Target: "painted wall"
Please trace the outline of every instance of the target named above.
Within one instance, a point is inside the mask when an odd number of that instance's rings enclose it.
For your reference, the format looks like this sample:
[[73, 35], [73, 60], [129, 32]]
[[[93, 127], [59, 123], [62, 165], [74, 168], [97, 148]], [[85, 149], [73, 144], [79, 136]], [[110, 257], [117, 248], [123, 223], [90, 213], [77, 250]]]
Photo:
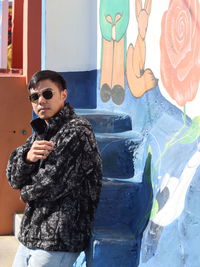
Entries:
[[[199, 208], [200, 198], [199, 192], [200, 188], [200, 153], [199, 143], [200, 127], [199, 92], [200, 62], [199, 47], [200, 43], [199, 20], [200, 5], [199, 0], [173, 0], [159, 1], [119, 0], [98, 0], [93, 6], [91, 2], [71, 1], [61, 1], [57, 2], [46, 0], [46, 21], [45, 55], [42, 66], [62, 72], [66, 78], [71, 77], [69, 88], [75, 95], [68, 96], [72, 104], [75, 97], [79, 98], [82, 108], [97, 108], [102, 111], [123, 112], [131, 116], [134, 131], [143, 136], [143, 147], [138, 152], [135, 162], [135, 175], [128, 180], [132, 182], [141, 182], [143, 170], [148, 148], [151, 147], [153, 159], [152, 166], [152, 180], [154, 196], [154, 203], [149, 223], [144, 233], [142, 241], [139, 266], [151, 267], [160, 266], [189, 266], [196, 267], [200, 266], [199, 243], [199, 236], [200, 212]], [[91, 71], [97, 72], [97, 77], [88, 87], [89, 91], [84, 96], [84, 88], [80, 89], [79, 76]], [[97, 95], [97, 103], [94, 98], [88, 102], [85, 96], [92, 92]], [[81, 83], [91, 80], [82, 78]], [[98, 26], [96, 32], [96, 15]], [[94, 23], [88, 23], [92, 18]], [[81, 107], [79, 102], [76, 107]], [[73, 71], [74, 77], [70, 76]]]
[[[198, 248], [200, 240], [199, 235], [200, 213], [197, 207], [200, 202], [199, 193], [200, 183], [199, 179], [200, 169], [199, 137], [200, 133], [199, 84], [200, 70], [199, 51], [200, 39], [199, 20], [200, 4], [198, 0], [190, 1], [177, 0], [165, 1], [114, 1], [101, 0], [97, 3], [99, 7], [99, 18], [98, 49], [100, 68], [97, 90], [98, 108], [118, 112], [124, 112], [131, 115], [135, 131], [143, 134], [145, 146], [152, 148], [153, 160], [152, 183], [154, 187], [154, 203], [149, 223], [144, 233], [141, 247], [140, 262], [139, 266], [151, 267], [158, 266], [200, 266], [200, 259]], [[138, 164], [136, 159], [135, 165], [137, 169], [132, 181], [141, 180], [142, 165]], [[138, 163], [146, 154], [144, 149], [142, 153], [138, 153]], [[120, 44], [124, 38], [126, 42], [126, 47]]]

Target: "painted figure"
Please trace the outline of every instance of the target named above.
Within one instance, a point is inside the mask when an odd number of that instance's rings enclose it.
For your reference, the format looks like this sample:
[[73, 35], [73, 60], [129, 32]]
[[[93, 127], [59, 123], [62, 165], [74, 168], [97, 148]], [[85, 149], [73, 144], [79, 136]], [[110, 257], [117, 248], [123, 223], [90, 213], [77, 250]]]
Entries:
[[126, 32], [129, 20], [129, 0], [101, 0], [100, 5], [100, 25], [102, 36], [102, 49], [101, 72], [101, 84], [100, 82], [101, 89], [100, 94], [103, 102], [107, 102], [112, 97], [113, 102], [118, 105], [122, 104], [125, 95], [124, 76], [125, 59], [126, 51]]
[[138, 36], [134, 47], [130, 43], [127, 53], [127, 60], [126, 71], [129, 88], [132, 94], [136, 97], [140, 97], [147, 91], [155, 87], [157, 82], [151, 69], [144, 69], [145, 67], [146, 48], [145, 39], [146, 34], [148, 25], [148, 21], [151, 9], [152, 0], [146, 0], [143, 9], [142, 4], [142, 0], [136, 0], [135, 3], [136, 17], [138, 24]]

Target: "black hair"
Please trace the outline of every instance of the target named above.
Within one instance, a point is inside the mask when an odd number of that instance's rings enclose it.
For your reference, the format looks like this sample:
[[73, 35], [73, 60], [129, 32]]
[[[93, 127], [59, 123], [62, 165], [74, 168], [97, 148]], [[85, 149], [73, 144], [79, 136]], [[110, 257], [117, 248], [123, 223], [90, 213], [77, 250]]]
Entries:
[[48, 79], [55, 83], [61, 90], [63, 90], [67, 89], [66, 81], [65, 80], [58, 72], [50, 70], [41, 70], [43, 71], [39, 71], [34, 74], [29, 82], [28, 86], [28, 90], [32, 89], [31, 88], [35, 89], [40, 81]]

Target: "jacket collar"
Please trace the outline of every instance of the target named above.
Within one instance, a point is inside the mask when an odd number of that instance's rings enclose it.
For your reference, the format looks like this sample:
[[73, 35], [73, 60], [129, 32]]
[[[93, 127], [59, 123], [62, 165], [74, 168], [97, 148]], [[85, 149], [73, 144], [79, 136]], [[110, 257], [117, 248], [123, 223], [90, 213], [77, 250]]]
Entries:
[[48, 132], [57, 131], [63, 124], [63, 122], [69, 119], [75, 114], [73, 109], [68, 102], [66, 102], [63, 109], [62, 109], [56, 114], [48, 120], [48, 126], [46, 123], [43, 119], [37, 118], [31, 121], [31, 123], [30, 123], [34, 131], [38, 133], [39, 135], [47, 133], [48, 130]]

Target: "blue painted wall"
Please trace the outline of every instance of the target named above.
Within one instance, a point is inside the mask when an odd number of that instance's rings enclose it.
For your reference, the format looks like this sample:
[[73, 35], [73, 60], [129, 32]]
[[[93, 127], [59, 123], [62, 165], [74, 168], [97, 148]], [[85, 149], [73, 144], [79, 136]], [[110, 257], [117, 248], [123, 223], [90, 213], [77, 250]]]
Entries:
[[68, 97], [68, 101], [71, 103], [74, 108], [92, 109], [96, 108], [97, 104], [96, 88], [97, 86], [97, 71], [95, 70], [90, 70], [92, 71], [71, 72], [60, 72], [67, 82]]
[[[188, 163], [194, 155], [199, 153], [199, 140], [198, 135], [193, 142], [187, 142], [186, 138], [187, 134], [192, 134], [192, 120], [188, 117], [185, 118], [182, 112], [163, 97], [158, 86], [138, 99], [132, 96], [128, 87], [126, 87], [125, 100], [123, 104], [119, 106], [115, 105], [111, 101], [103, 104], [98, 96], [98, 109], [108, 110], [118, 112], [124, 112], [130, 115], [132, 119], [133, 130], [143, 135], [143, 149], [139, 151], [135, 160], [135, 175], [128, 180], [134, 182], [141, 180], [143, 169], [148, 147], [151, 146], [153, 159], [152, 166], [152, 180], [154, 195], [154, 204], [158, 202], [160, 206], [152, 212], [152, 217], [144, 233], [141, 246], [140, 261], [139, 266], [151, 267], [158, 266], [166, 267], [170, 266], [199, 266], [200, 262], [200, 257], [198, 252], [199, 236], [198, 226], [200, 222], [200, 210], [196, 208], [200, 202], [199, 191], [200, 185], [199, 181], [200, 173], [200, 159], [198, 155], [195, 162], [191, 163], [191, 167]], [[155, 216], [170, 203], [171, 206], [163, 213], [162, 217], [166, 219], [165, 225], [161, 225], [154, 223]], [[187, 180], [188, 176], [192, 176], [186, 190], [181, 191], [181, 185], [173, 184], [176, 178], [177, 183], [183, 179]], [[169, 181], [165, 181], [165, 190], [160, 191], [161, 186], [168, 176]], [[189, 174], [191, 170], [190, 168], [194, 168], [192, 174]], [[184, 169], [188, 168], [184, 177]], [[96, 96], [100, 94], [99, 88]], [[177, 197], [173, 190], [177, 191]], [[172, 183], [172, 187], [170, 187], [170, 180]], [[170, 188], [167, 193], [167, 186]], [[171, 141], [171, 145], [167, 146]], [[180, 202], [182, 207], [179, 207]]]
[[[73, 14], [65, 17], [59, 27], [59, 20], [54, 23], [61, 30], [56, 32], [56, 45], [61, 44], [54, 55], [50, 53], [42, 57], [50, 63], [42, 66], [55, 66], [55, 70], [61, 72], [68, 82], [69, 94], [68, 99], [75, 108], [88, 109], [95, 109], [103, 114], [112, 113], [131, 117], [132, 132], [122, 133], [121, 137], [128, 135], [128, 139], [115, 144], [116, 136], [112, 139], [108, 150], [101, 150], [105, 159], [104, 166], [104, 176], [113, 182], [115, 178], [122, 183], [118, 187], [123, 188], [125, 182], [131, 186], [140, 186], [134, 199], [124, 200], [130, 209], [130, 213], [133, 217], [132, 231], [136, 230], [141, 224], [140, 218], [145, 218], [144, 223], [141, 227], [140, 237], [136, 243], [132, 242], [121, 247], [119, 243], [105, 243], [100, 233], [96, 238], [94, 250], [94, 254], [99, 259], [96, 266], [112, 267], [112, 263], [104, 260], [103, 256], [113, 246], [117, 252], [115, 255], [120, 267], [126, 262], [126, 266], [152, 267], [185, 266], [200, 267], [199, 243], [200, 204], [200, 184], [199, 180], [200, 174], [200, 153], [199, 142], [200, 130], [199, 113], [195, 111], [199, 106], [199, 101], [197, 106], [189, 105], [195, 116], [191, 117], [187, 116], [167, 94], [161, 78], [160, 69], [160, 31], [163, 13], [169, 8], [169, 3], [177, 3], [181, 5], [189, 2], [196, 5], [196, 10], [199, 10], [199, 1], [152, 1], [152, 8], [148, 26], [146, 62], [146, 66], [153, 70], [158, 81], [158, 85], [138, 98], [132, 95], [125, 76], [125, 90], [124, 101], [118, 106], [110, 100], [102, 103], [100, 91], [101, 73], [100, 69], [102, 50], [101, 52], [102, 36], [100, 29], [96, 29], [96, 19], [99, 8], [100, 1], [94, 1], [91, 12], [89, 1], [83, 6], [73, 3]], [[144, 193], [143, 173], [149, 149], [152, 151], [151, 178], [153, 192], [153, 204], [149, 199], [149, 191]], [[138, 29], [137, 21], [132, 21], [135, 16], [135, 2], [130, 1], [129, 23], [126, 35], [127, 47], [137, 36]], [[55, 12], [55, 5], [48, 1], [47, 20], [46, 18], [47, 28], [49, 22], [54, 25], [53, 16], [49, 16]], [[46, 38], [45, 41], [48, 51], [53, 51], [55, 44], [55, 38]], [[142, 139], [136, 149], [128, 149], [131, 138], [136, 140], [138, 136]], [[97, 227], [101, 221], [107, 222], [104, 207], [101, 212], [97, 214]], [[57, 7], [59, 13], [61, 6], [69, 12], [70, 8], [70, 2], [62, 0]], [[78, 25], [83, 27], [67, 27], [73, 20], [76, 14], [82, 14], [75, 17], [79, 19]], [[123, 208], [119, 199], [119, 205], [115, 220], [120, 221]], [[77, 267], [86, 265], [83, 254], [76, 263]], [[102, 138], [99, 142], [103, 149], [108, 145], [109, 141]], [[143, 207], [151, 207], [152, 203], [150, 220], [146, 226], [150, 214]], [[98, 124], [98, 119], [94, 122], [97, 133], [101, 128]], [[63, 59], [55, 64], [56, 53]], [[72, 56], [80, 51], [76, 47], [80, 44], [81, 56]], [[92, 13], [94, 23], [89, 23], [88, 19]], [[125, 189], [119, 189], [121, 199], [124, 196], [120, 190], [131, 193]], [[96, 56], [90, 57], [84, 54], [90, 55], [90, 51]], [[69, 37], [72, 46], [67, 46]], [[117, 191], [112, 191], [111, 196], [115, 196]], [[48, 27], [46, 32], [54, 34]], [[102, 1], [102, 3], [112, 3], [112, 1]], [[65, 41], [63, 44], [63, 31], [65, 35]], [[82, 34], [83, 30], [87, 29], [86, 34]], [[119, 167], [115, 168], [116, 159]], [[128, 212], [127, 205], [125, 211], [126, 216]], [[170, 75], [177, 76], [175, 71]], [[107, 131], [105, 124], [103, 129]], [[88, 24], [92, 27], [91, 32]], [[116, 223], [114, 219], [109, 222], [112, 222]], [[95, 10], [97, 2], [97, 13]], [[78, 40], [81, 35], [81, 42]], [[113, 27], [113, 32], [117, 29]], [[100, 245], [104, 243], [105, 247]]]

